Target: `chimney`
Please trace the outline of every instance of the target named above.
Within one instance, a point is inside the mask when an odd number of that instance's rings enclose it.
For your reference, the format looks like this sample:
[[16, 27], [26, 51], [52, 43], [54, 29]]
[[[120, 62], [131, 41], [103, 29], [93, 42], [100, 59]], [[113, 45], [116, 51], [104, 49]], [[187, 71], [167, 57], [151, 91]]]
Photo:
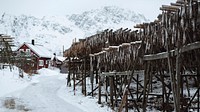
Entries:
[[34, 39], [32, 39], [32, 45], [35, 45]]

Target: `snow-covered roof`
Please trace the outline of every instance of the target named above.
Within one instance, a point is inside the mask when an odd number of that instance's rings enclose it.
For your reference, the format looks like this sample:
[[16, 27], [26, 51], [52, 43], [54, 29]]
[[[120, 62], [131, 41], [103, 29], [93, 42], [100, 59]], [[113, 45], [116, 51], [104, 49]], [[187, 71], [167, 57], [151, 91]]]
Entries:
[[14, 46], [11, 47], [12, 51], [17, 51], [18, 47]]
[[[52, 56], [52, 53], [46, 48], [44, 46], [36, 44], [35, 45], [28, 43], [24, 43], [22, 46], [24, 45], [25, 45], [29, 48], [40, 57], [49, 58], [53, 57]], [[18, 50], [21, 46], [20, 45], [20, 47], [16, 50]]]
[[55, 58], [58, 60], [63, 62], [66, 58], [67, 57], [58, 56], [52, 55], [54, 56], [50, 59], [53, 60]]
[[57, 56], [56, 57], [57, 59], [61, 61], [64, 61], [66, 58], [67, 57]]

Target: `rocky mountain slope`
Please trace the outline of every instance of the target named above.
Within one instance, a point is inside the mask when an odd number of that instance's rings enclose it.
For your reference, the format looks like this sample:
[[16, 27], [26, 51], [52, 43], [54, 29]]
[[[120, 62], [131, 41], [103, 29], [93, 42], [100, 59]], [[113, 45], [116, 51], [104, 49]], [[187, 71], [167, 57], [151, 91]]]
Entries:
[[105, 6], [104, 8], [87, 11], [80, 14], [77, 14], [67, 15], [63, 17], [48, 17], [44, 16], [43, 18], [37, 18], [32, 16], [22, 15], [19, 16], [11, 15], [5, 13], [0, 16], [0, 34], [5, 34], [10, 35], [14, 37], [16, 46], [18, 46], [24, 42], [31, 42], [32, 39], [34, 39], [36, 43], [41, 44], [45, 46], [53, 52], [59, 53], [63, 51], [63, 45], [65, 49], [69, 48], [74, 38], [84, 38], [91, 35], [108, 28], [113, 29], [118, 29], [122, 27], [125, 28], [132, 28], [135, 24], [144, 22], [148, 21], [142, 14], [138, 14], [132, 11], [113, 6]]

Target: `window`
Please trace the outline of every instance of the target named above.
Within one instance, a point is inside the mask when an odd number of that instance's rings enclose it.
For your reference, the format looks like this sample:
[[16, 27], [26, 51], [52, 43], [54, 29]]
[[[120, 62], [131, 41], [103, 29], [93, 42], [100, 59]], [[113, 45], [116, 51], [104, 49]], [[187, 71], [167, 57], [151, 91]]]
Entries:
[[19, 49], [18, 54], [21, 55], [25, 55], [24, 49]]
[[26, 49], [27, 56], [28, 55], [32, 54], [31, 53], [31, 50], [30, 49]]
[[39, 60], [39, 66], [44, 66], [44, 60]]
[[19, 49], [19, 53], [20, 53], [24, 52], [24, 49]]
[[50, 64], [49, 63], [49, 60], [46, 60], [46, 65]]

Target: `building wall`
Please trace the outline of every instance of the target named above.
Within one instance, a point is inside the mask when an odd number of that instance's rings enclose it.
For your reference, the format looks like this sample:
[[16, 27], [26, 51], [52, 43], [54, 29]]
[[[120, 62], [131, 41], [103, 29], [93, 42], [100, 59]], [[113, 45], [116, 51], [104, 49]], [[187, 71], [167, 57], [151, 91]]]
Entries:
[[26, 46], [25, 44], [19, 48], [18, 51], [20, 51], [20, 50], [24, 52], [28, 52], [29, 49], [30, 50], [30, 54], [33, 55], [33, 53], [36, 57], [40, 57], [30, 49], [27, 47], [29, 46]]
[[50, 58], [41, 58], [34, 52], [30, 49], [29, 50], [28, 46], [26, 46], [25, 44], [19, 48], [18, 51], [19, 53], [21, 51], [29, 53], [27, 54], [31, 53], [29, 54], [33, 56], [34, 55], [36, 59], [34, 60], [36, 61], [34, 66], [33, 69], [37, 70], [43, 68], [48, 68], [49, 62], [50, 62]]
[[49, 59], [47, 58], [38, 58], [38, 65], [37, 63], [38, 69], [44, 68], [48, 68], [50, 60], [50, 57]]

